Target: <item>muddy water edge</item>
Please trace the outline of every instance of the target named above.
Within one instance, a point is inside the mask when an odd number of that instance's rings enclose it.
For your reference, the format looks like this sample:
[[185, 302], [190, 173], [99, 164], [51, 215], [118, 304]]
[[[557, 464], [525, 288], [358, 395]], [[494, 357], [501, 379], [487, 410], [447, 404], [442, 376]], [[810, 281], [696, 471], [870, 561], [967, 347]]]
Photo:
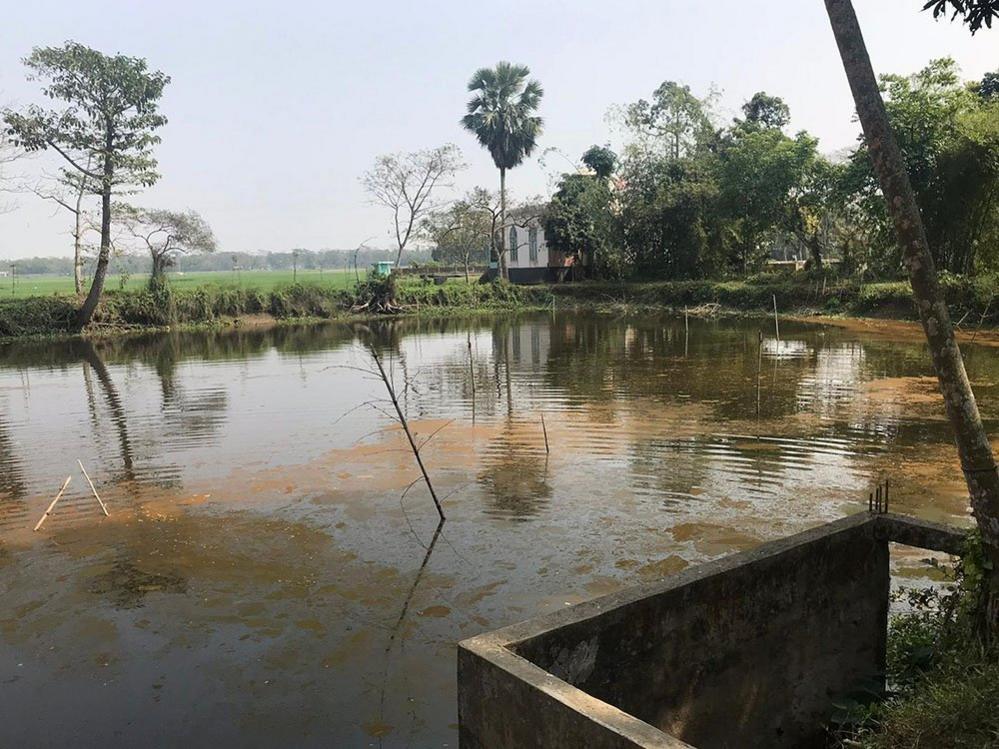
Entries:
[[[0, 346], [0, 746], [204, 744], [251, 746], [456, 746], [455, 643], [464, 637], [644, 581], [860, 510], [872, 485], [889, 476], [894, 509], [932, 519], [967, 524], [965, 491], [928, 358], [919, 338], [801, 321], [782, 322], [779, 342], [767, 320], [691, 320], [687, 331], [682, 318], [551, 314], [148, 335], [101, 341], [15, 343]], [[367, 346], [378, 347], [395, 384], [449, 518], [436, 536], [437, 515], [400, 430], [386, 415], [383, 383], [371, 376]], [[991, 434], [997, 434], [999, 348], [969, 344], [966, 359]], [[917, 581], [932, 574], [917, 558], [901, 558], [897, 576]], [[41, 530], [31, 530], [68, 475], [72, 484]], [[110, 512], [105, 518], [75, 462], [85, 464]]]

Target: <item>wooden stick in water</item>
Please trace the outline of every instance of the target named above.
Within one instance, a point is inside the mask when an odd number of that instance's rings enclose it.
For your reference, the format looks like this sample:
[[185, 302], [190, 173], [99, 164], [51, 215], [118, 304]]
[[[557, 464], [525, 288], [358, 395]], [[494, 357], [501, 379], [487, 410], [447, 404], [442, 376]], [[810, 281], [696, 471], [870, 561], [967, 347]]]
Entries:
[[544, 438], [546, 451], [546, 454], [550, 454], [549, 444], [547, 432], [544, 415], [544, 411], [541, 414], [541, 421], [543, 429]]
[[685, 305], [684, 310], [685, 333], [684, 350], [684, 357], [688, 356], [689, 338], [689, 315], [687, 307]]
[[78, 464], [86, 479], [95, 497], [99, 503], [105, 515], [106, 516], [110, 516], [105, 504], [100, 497], [89, 475], [80, 460], [78, 458]]
[[773, 298], [775, 327], [776, 339], [779, 346], [780, 340], [779, 327], [777, 306], [776, 297], [774, 293]]
[[71, 476], [68, 475], [62, 487], [54, 499], [36, 525], [33, 530], [38, 531], [53, 510], [56, 504], [63, 495], [71, 480]]

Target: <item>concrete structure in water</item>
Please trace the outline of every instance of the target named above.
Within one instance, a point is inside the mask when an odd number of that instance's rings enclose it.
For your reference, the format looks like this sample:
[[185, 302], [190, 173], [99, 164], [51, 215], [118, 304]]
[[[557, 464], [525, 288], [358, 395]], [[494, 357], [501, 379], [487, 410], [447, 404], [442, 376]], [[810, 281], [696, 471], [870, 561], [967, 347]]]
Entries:
[[590, 749], [820, 747], [835, 698], [875, 679], [883, 681], [889, 596], [889, 542], [960, 554], [964, 533], [947, 527], [890, 514], [863, 513], [685, 571], [661, 582], [629, 589], [462, 642], [458, 654], [460, 740], [463, 749], [582, 747]]

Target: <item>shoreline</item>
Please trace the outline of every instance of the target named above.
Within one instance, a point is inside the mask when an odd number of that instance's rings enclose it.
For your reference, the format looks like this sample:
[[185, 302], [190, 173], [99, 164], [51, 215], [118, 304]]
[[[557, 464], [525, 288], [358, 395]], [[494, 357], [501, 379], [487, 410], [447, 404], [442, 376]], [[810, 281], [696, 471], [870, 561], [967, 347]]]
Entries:
[[[570, 284], [519, 286], [504, 284], [435, 284], [400, 282], [396, 301], [403, 311], [392, 316], [352, 311], [358, 301], [350, 291], [303, 285], [263, 292], [255, 289], [210, 286], [172, 292], [165, 304], [147, 291], [112, 291], [102, 301], [94, 326], [80, 333], [68, 330], [78, 301], [72, 296], [32, 297], [0, 302], [0, 343], [37, 340], [99, 339], [148, 333], [269, 328], [325, 322], [355, 323], [418, 317], [436, 318], [465, 315], [557, 311], [595, 312], [601, 314], [690, 314], [697, 317], [736, 316], [773, 317], [773, 304], [776, 299], [779, 319], [838, 326], [877, 335], [918, 339], [923, 335], [906, 285], [893, 282], [865, 285], [843, 282], [821, 288], [814, 282], [782, 278], [762, 282], [736, 281], [613, 282], [588, 281]], [[964, 278], [950, 288], [952, 315], [957, 322], [972, 320], [970, 327], [957, 327], [958, 342], [999, 347], [999, 311], [991, 317], [989, 306], [975, 303], [991, 289], [969, 296]]]

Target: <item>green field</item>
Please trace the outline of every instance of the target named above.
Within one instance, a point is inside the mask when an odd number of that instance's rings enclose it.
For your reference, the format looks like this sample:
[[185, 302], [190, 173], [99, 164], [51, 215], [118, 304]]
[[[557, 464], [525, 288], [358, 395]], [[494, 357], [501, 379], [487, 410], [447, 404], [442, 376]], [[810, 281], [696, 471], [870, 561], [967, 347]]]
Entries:
[[[235, 287], [268, 291], [297, 282], [303, 284], [341, 289], [352, 288], [357, 281], [354, 272], [341, 269], [317, 271], [263, 271], [218, 272], [168, 273], [170, 285], [178, 289], [188, 289], [208, 285]], [[35, 296], [73, 295], [73, 279], [69, 276], [30, 275], [0, 278], [0, 298], [23, 298]], [[145, 287], [148, 281], [148, 275], [130, 275], [123, 287], [120, 275], [114, 274], [108, 276], [105, 286], [106, 290], [129, 289], [139, 289]], [[365, 270], [359, 270], [360, 279], [365, 279]]]

